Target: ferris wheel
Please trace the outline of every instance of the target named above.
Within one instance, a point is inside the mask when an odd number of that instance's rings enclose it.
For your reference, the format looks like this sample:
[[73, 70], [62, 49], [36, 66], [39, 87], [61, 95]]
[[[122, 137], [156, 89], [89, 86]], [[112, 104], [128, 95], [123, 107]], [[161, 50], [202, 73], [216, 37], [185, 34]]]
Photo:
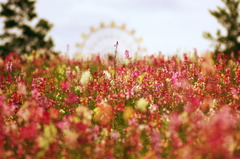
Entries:
[[89, 33], [83, 33], [80, 40], [81, 40], [77, 45], [78, 49], [79, 49], [77, 53], [79, 53], [83, 56], [86, 56], [94, 54], [99, 54], [102, 56], [100, 57], [105, 57], [110, 54], [114, 54], [115, 49], [114, 45], [118, 40], [118, 55], [121, 59], [124, 55], [125, 50], [129, 51], [130, 56], [133, 56], [137, 54], [141, 54], [142, 52], [146, 52], [145, 48], [141, 47], [142, 38], [137, 38], [135, 35], [135, 30], [127, 30], [126, 26], [125, 24], [119, 25], [118, 25], [114, 22], [109, 23], [111, 24], [106, 24], [102, 23], [97, 27], [90, 27], [90, 29]]

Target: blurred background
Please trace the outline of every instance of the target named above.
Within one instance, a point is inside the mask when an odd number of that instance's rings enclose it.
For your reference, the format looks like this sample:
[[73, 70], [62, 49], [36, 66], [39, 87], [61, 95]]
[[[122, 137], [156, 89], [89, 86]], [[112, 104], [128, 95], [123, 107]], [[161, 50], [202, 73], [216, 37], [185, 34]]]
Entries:
[[[222, 5], [220, 0], [203, 0], [199, 1], [185, 0], [67, 0], [39, 0], [36, 4], [36, 11], [39, 17], [45, 18], [54, 25], [49, 35], [53, 37], [55, 45], [55, 50], [68, 54], [71, 56], [80, 49], [76, 45], [83, 45], [86, 53], [94, 47], [94, 52], [105, 50], [114, 52], [114, 45], [117, 39], [121, 39], [119, 43], [120, 53], [127, 49], [132, 53], [140, 47], [144, 50], [145, 49], [144, 53], [151, 54], [161, 52], [166, 55], [179, 54], [183, 52], [192, 51], [195, 47], [200, 55], [207, 50], [211, 50], [209, 41], [203, 38], [203, 32], [207, 31], [215, 33], [217, 28], [221, 28], [214, 17], [211, 16], [208, 11], [210, 9], [215, 9], [217, 5]], [[104, 26], [111, 26], [106, 30]], [[104, 30], [100, 33], [95, 30]]]
[[217, 5], [221, 5], [221, 1], [217, 0], [203, 0], [199, 1], [185, 0], [90, 0], [50, 0], [42, 0], [37, 2], [36, 9], [40, 17], [44, 17], [54, 24], [54, 26], [50, 33], [55, 41], [56, 50], [67, 51], [70, 55], [77, 51], [76, 43], [81, 42], [81, 34], [84, 33], [89, 34], [89, 27], [98, 27], [101, 22], [108, 24], [112, 21], [116, 21], [116, 25], [126, 24], [126, 29], [130, 30], [134, 29], [136, 32], [134, 36], [142, 38], [141, 46], [147, 49], [148, 54], [156, 53], [160, 51], [164, 54], [170, 55], [185, 51], [192, 51], [195, 47], [201, 53], [209, 49], [210, 42], [203, 38], [202, 35], [204, 31], [215, 32], [216, 28], [220, 27], [216, 20], [208, 12], [209, 9], [215, 9]]

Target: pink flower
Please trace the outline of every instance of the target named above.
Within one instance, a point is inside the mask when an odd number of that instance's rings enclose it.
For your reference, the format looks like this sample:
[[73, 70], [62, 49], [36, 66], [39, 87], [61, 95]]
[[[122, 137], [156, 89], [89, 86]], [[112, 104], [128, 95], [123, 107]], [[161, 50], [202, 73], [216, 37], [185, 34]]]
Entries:
[[4, 95], [0, 95], [0, 109], [1, 113], [0, 114], [3, 115], [11, 115], [14, 111], [14, 105], [10, 104], [9, 105], [5, 102], [6, 98]]
[[40, 96], [40, 92], [36, 89], [33, 89], [31, 92], [33, 98], [37, 100], [38, 100]]
[[60, 88], [66, 91], [70, 89], [71, 85], [68, 81], [62, 81], [60, 84]]
[[129, 51], [127, 49], [125, 52], [125, 59], [131, 60], [132, 59], [129, 54]]
[[118, 139], [120, 135], [118, 131], [113, 131], [111, 134], [111, 136], [113, 140], [117, 140]]
[[18, 93], [21, 95], [26, 95], [27, 94], [26, 87], [23, 83], [18, 83]]
[[6, 64], [6, 68], [8, 72], [12, 72], [12, 62], [10, 61], [9, 60]]
[[184, 107], [186, 108], [184, 108], [186, 112], [190, 113], [196, 110], [200, 105], [200, 99], [199, 98], [189, 97], [188, 100], [189, 103]]
[[62, 130], [67, 129], [68, 129], [70, 125], [69, 120], [69, 118], [65, 117], [63, 117], [63, 120], [56, 124], [56, 127]]
[[79, 101], [78, 96], [72, 92], [70, 92], [67, 97], [66, 100], [67, 105], [68, 104], [72, 104], [80, 102]]

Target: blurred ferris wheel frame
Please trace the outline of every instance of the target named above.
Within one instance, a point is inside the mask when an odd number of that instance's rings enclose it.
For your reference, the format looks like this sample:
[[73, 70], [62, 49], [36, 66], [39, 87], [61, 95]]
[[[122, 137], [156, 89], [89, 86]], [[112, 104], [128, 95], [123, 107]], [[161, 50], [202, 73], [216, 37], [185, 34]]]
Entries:
[[90, 27], [90, 32], [88, 33], [83, 33], [81, 36], [80, 42], [76, 45], [78, 48], [77, 55], [86, 58], [90, 57], [92, 55], [100, 55], [102, 59], [103, 58], [107, 58], [107, 56], [112, 55], [114, 55], [115, 48], [114, 46], [118, 40], [118, 57], [116, 58], [122, 59], [124, 58], [124, 54], [127, 49], [131, 57], [135, 57], [142, 54], [144, 52], [146, 52], [146, 49], [141, 46], [142, 38], [139, 38], [135, 36], [135, 30], [127, 30], [126, 26], [125, 24], [119, 25], [117, 25], [114, 21], [109, 24], [100, 23], [99, 27]]

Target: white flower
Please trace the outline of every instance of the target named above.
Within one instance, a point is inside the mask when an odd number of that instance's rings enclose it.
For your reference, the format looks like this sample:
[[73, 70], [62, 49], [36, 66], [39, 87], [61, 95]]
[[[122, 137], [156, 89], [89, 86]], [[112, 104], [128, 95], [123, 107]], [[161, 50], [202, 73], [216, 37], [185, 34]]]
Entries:
[[88, 70], [84, 72], [83, 72], [81, 76], [80, 83], [84, 85], [86, 85], [89, 81], [91, 74], [89, 70]]
[[144, 98], [140, 98], [136, 103], [135, 107], [137, 107], [135, 108], [142, 112], [145, 112], [147, 110], [147, 106], [149, 105], [148, 101]]
[[107, 79], [110, 79], [111, 77], [110, 73], [108, 71], [104, 70], [103, 72]]
[[149, 107], [150, 112], [152, 113], [157, 111], [157, 105], [155, 104], [151, 104]]

